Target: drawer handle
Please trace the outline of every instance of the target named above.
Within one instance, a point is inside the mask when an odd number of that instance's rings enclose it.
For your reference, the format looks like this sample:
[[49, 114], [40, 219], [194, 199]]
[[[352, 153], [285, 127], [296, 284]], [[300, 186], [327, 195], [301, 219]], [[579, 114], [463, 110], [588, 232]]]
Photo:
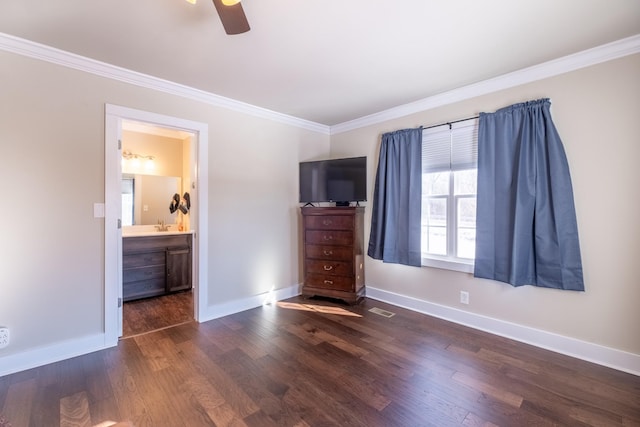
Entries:
[[333, 266], [329, 265], [324, 265], [324, 270], [327, 271], [331, 271], [333, 268]]
[[323, 221], [323, 225], [331, 225], [332, 223], [332, 221], [327, 219], [326, 219], [324, 220]]
[[330, 235], [323, 235], [323, 239], [326, 241], [332, 240], [332, 236]]
[[324, 284], [331, 285], [333, 285], [333, 281], [331, 280], [324, 280]]
[[325, 256], [328, 256], [333, 254], [334, 253], [330, 250], [324, 250], [323, 252]]

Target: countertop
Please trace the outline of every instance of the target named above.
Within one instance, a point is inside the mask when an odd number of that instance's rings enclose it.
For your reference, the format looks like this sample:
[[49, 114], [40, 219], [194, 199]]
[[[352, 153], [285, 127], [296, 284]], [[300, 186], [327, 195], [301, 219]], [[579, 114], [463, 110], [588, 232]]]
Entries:
[[123, 230], [122, 237], [125, 238], [133, 237], [154, 236], [179, 235], [182, 234], [193, 234], [194, 230], [186, 231], [179, 231], [175, 230], [165, 231], [159, 231], [155, 230], [151, 231], [127, 231]]

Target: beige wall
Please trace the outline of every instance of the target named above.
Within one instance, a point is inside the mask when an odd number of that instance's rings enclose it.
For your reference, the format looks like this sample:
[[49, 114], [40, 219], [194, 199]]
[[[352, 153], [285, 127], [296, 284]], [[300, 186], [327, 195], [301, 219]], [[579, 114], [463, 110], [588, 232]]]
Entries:
[[105, 103], [122, 106], [209, 124], [209, 199], [208, 230], [209, 258], [201, 261], [208, 267], [208, 293], [211, 305], [247, 298], [268, 291], [271, 286], [279, 289], [299, 284], [297, 204], [297, 166], [299, 160], [329, 154], [329, 136], [251, 116], [5, 52], [0, 52], [0, 157], [3, 161], [0, 174], [5, 202], [2, 209], [3, 241], [0, 252], [3, 273], [0, 282], [0, 325], [11, 327], [11, 345], [0, 351], [0, 358], [101, 333], [104, 329], [104, 219], [93, 217], [93, 203], [104, 202], [104, 160]]
[[[381, 133], [389, 131], [423, 125], [429, 125], [472, 116], [482, 111], [490, 112], [513, 103], [545, 97], [551, 98], [554, 121], [563, 140], [572, 174], [582, 254], [586, 292], [560, 291], [529, 286], [514, 288], [507, 284], [474, 278], [468, 274], [430, 268], [417, 268], [387, 264], [366, 258], [366, 282], [368, 286], [518, 324], [640, 355], [640, 324], [638, 266], [640, 258], [640, 226], [637, 218], [640, 211], [640, 170], [637, 166], [640, 150], [640, 55], [634, 55], [529, 84], [498, 92], [380, 124], [331, 136], [332, 155], [369, 155], [369, 199], [371, 201]], [[470, 292], [470, 304], [466, 306], [458, 303], [461, 289]], [[368, 207], [366, 218], [367, 241], [371, 212]]]

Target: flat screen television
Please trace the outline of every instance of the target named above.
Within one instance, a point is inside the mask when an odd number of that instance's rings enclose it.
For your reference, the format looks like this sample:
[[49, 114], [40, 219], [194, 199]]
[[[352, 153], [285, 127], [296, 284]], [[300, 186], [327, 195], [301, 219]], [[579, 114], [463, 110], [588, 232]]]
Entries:
[[317, 161], [301, 162], [299, 166], [299, 202], [304, 203], [336, 202], [336, 206], [349, 206], [350, 202], [366, 201], [366, 157], [343, 158]]

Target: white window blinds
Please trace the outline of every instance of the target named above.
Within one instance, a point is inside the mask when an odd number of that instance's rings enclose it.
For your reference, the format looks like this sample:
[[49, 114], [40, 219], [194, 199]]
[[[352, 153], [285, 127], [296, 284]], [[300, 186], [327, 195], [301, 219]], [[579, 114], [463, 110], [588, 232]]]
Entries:
[[478, 118], [467, 120], [426, 129], [423, 130], [422, 156], [422, 169], [423, 173], [447, 171], [448, 170], [456, 170], [473, 169], [477, 168], [477, 146]]

